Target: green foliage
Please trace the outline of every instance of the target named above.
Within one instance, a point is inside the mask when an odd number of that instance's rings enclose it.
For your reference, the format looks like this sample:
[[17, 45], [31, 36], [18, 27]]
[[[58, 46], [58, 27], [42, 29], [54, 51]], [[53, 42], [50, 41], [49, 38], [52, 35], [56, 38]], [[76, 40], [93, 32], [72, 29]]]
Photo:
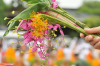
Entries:
[[4, 18], [6, 15], [5, 10], [6, 12], [6, 6], [4, 2], [2, 1], [4, 0], [0, 0], [0, 25], [6, 24], [5, 23]]
[[83, 12], [91, 14], [100, 15], [100, 2], [98, 1], [91, 1], [93, 2], [90, 1], [88, 2], [84, 2], [84, 3], [78, 10], [78, 12]]
[[94, 27], [100, 26], [100, 16], [92, 16], [90, 17], [85, 19], [83, 22], [84, 23], [91, 28]]

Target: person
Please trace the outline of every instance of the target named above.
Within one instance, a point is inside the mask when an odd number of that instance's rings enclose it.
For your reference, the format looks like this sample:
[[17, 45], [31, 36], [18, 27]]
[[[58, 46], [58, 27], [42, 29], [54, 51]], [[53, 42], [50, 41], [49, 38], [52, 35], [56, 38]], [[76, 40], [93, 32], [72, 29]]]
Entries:
[[94, 59], [93, 60], [91, 64], [91, 66], [100, 66], [100, 51], [98, 54], [98, 57]]
[[[80, 37], [83, 38], [85, 38], [85, 41], [90, 43], [90, 45], [91, 45], [96, 49], [100, 49], [100, 36], [93, 38], [93, 36], [91, 35], [86, 36], [82, 33], [80, 33]], [[89, 28], [85, 28], [84, 30], [89, 34], [100, 34], [100, 25], [99, 27]]]
[[74, 55], [76, 59], [76, 63], [75, 61], [74, 65], [71, 66], [88, 66], [88, 65], [84, 60], [80, 59], [79, 58], [79, 53], [75, 53]]

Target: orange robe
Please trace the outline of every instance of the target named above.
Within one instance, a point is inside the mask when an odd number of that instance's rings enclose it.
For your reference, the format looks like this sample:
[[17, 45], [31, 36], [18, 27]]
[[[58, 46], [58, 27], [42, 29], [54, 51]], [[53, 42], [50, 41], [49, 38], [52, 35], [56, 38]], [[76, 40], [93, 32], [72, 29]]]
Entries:
[[76, 60], [74, 54], [74, 50], [73, 52], [72, 50], [71, 57], [70, 61], [75, 62]]
[[94, 59], [92, 62], [91, 66], [100, 66], [100, 64], [99, 59]]
[[63, 48], [61, 48], [57, 50], [57, 60], [63, 60], [64, 58]]
[[91, 62], [93, 60], [92, 53], [93, 52], [89, 52], [86, 56], [88, 62]]
[[15, 50], [11, 47], [10, 47], [6, 50], [5, 55], [7, 62], [9, 62], [13, 63], [15, 60]]
[[35, 56], [35, 52], [32, 52], [32, 48], [29, 48], [29, 50], [28, 61], [31, 62], [33, 60]]

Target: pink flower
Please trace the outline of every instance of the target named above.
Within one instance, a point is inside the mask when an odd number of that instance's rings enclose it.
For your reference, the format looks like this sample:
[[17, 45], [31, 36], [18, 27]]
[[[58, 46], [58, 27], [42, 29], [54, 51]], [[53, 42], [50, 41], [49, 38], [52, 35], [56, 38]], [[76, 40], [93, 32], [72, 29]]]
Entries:
[[53, 28], [53, 30], [57, 30], [58, 27], [60, 30], [61, 26], [58, 24], [56, 24]]
[[58, 24], [55, 25], [60, 28], [62, 27]]
[[29, 28], [27, 24], [27, 22], [24, 23], [19, 27], [26, 30], [30, 29]]
[[36, 46], [37, 42], [38, 41], [34, 41], [33, 46]]
[[25, 41], [24, 39], [24, 44], [29, 43], [27, 42], [33, 41], [33, 37], [30, 32], [31, 31], [27, 31], [23, 34]]
[[54, 27], [51, 25], [49, 25], [48, 28], [51, 29]]
[[44, 58], [43, 54], [41, 49], [38, 53], [41, 59], [45, 59], [45, 56]]
[[32, 48], [32, 52], [35, 52], [36, 51], [38, 47], [36, 46]]
[[48, 30], [47, 30], [45, 32], [48, 36]]
[[46, 34], [45, 38], [49, 39], [49, 38]]
[[24, 38], [25, 40], [28, 36], [30, 32], [28, 31], [27, 31], [23, 34]]
[[41, 44], [44, 39], [44, 37], [42, 37], [38, 39]]
[[60, 30], [61, 35], [64, 36], [64, 34], [62, 30]]
[[54, 2], [57, 0], [52, 0]]
[[28, 37], [28, 39], [27, 37], [24, 41], [24, 44], [26, 44], [34, 39]]
[[27, 23], [28, 27], [31, 28], [33, 26], [30, 25], [32, 21], [30, 18]]
[[58, 26], [54, 26], [53, 30], [57, 30]]
[[54, 9], [58, 8], [56, 0], [51, 0], [53, 1], [52, 5]]
[[24, 21], [26, 21], [26, 19], [23, 19], [18, 26], [17, 30], [15, 31], [17, 31]]

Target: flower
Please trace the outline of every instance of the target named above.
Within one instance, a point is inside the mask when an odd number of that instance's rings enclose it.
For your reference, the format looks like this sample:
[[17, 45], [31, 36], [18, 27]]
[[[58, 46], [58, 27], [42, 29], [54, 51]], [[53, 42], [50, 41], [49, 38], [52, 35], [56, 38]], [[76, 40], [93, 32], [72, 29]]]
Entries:
[[18, 27], [16, 31], [18, 30], [23, 23], [23, 22], [27, 20], [25, 19], [23, 19], [18, 26]]
[[30, 25], [32, 26], [31, 31], [31, 32], [34, 38], [35, 36], [35, 39], [38, 39], [40, 36], [40, 38], [44, 36], [46, 34], [45, 31], [49, 29], [49, 27], [48, 29], [49, 24], [46, 19], [45, 21], [44, 18], [40, 17], [39, 18], [39, 14], [33, 16], [34, 19], [31, 19], [32, 21]]
[[44, 58], [43, 54], [41, 49], [38, 53], [41, 59], [45, 59], [45, 56]]
[[64, 36], [64, 34], [62, 30], [60, 30], [61, 35]]
[[58, 8], [58, 6], [56, 5], [58, 5], [56, 1], [57, 0], [51, 0], [53, 1], [52, 5], [54, 9]]

